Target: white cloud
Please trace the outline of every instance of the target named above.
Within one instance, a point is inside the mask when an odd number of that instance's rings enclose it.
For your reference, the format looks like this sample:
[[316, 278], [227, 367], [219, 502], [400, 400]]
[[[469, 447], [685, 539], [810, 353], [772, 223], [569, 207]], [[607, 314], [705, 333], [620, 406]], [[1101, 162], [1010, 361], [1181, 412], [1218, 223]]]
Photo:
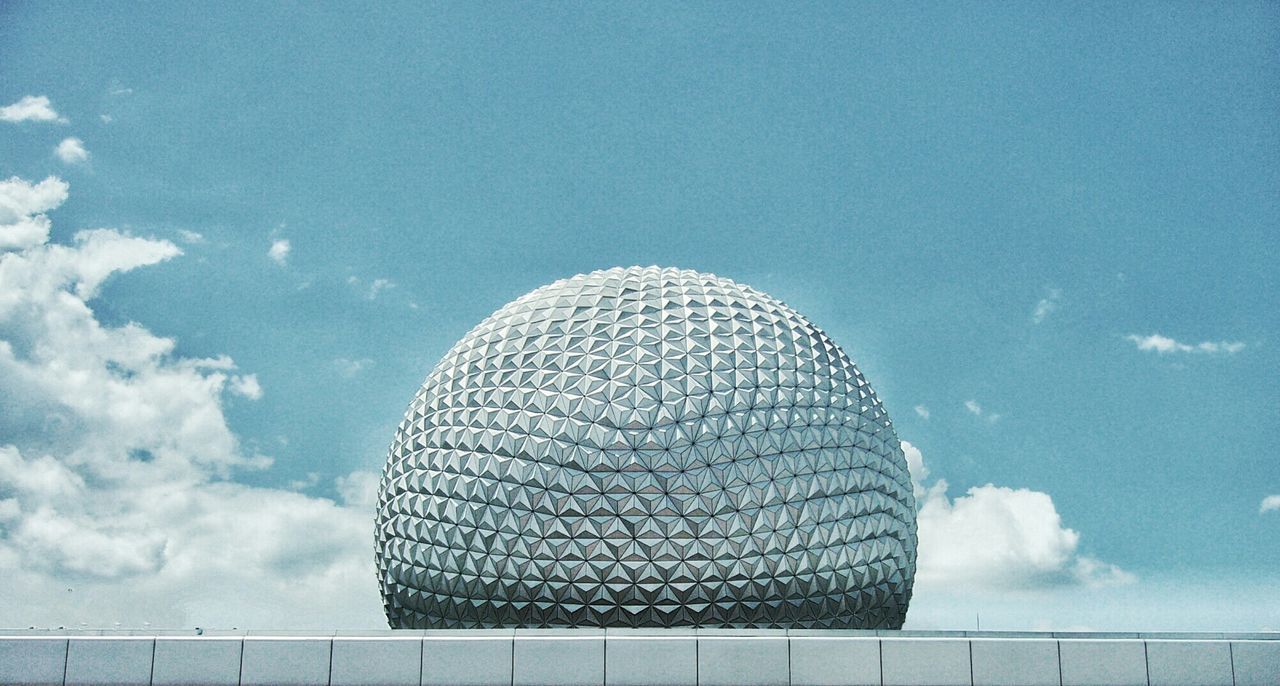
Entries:
[[1259, 515], [1270, 511], [1280, 511], [1280, 494], [1275, 495], [1270, 495], [1263, 498], [1259, 507]]
[[68, 185], [60, 179], [51, 176], [36, 184], [14, 177], [0, 182], [0, 252], [15, 249], [20, 250], [43, 244], [49, 238], [50, 222], [44, 213], [58, 206], [67, 199]]
[[371, 300], [375, 299], [380, 291], [392, 288], [394, 287], [394, 283], [390, 280], [385, 278], [375, 278], [370, 286], [369, 292], [367, 297]]
[[228, 381], [228, 390], [232, 393], [251, 400], [257, 400], [262, 397], [263, 392], [255, 374], [249, 374], [247, 375], [239, 375], [230, 377]]
[[344, 358], [337, 358], [333, 362], [335, 368], [341, 376], [348, 378], [352, 378], [371, 366], [373, 361], [367, 358], [352, 360]]
[[110, 124], [115, 119], [111, 115], [107, 114], [99, 114], [100, 121], [104, 124]]
[[204, 236], [200, 233], [190, 230], [180, 229], [177, 233], [183, 242], [190, 245], [203, 244], [205, 240]]
[[916, 405], [914, 408], [915, 413], [922, 418], [926, 420], [930, 418], [931, 414], [929, 410], [926, 406], [922, 405]]
[[927, 485], [924, 481], [929, 472], [919, 450], [904, 440], [903, 444], [918, 500], [919, 546], [917, 564], [917, 586], [926, 589], [1020, 589], [1075, 585], [1099, 587], [1131, 583], [1137, 578], [1117, 566], [1078, 553], [1080, 534], [1064, 526], [1049, 494], [1025, 489], [1015, 489], [989, 484], [969, 489], [965, 495], [952, 499], [947, 496], [948, 483], [943, 479]]
[[[47, 244], [47, 219], [42, 235], [9, 242], [16, 250], [0, 254], [0, 551], [0, 605], [9, 624], [45, 626], [91, 625], [262, 626], [292, 628], [383, 625], [370, 552], [369, 511], [281, 489], [254, 487], [232, 480], [240, 471], [266, 468], [271, 460], [246, 448], [229, 426], [222, 407], [229, 393], [255, 398], [263, 393], [255, 375], [236, 374], [234, 361], [224, 356], [200, 359], [176, 356], [175, 343], [135, 323], [108, 327], [96, 319], [91, 303], [104, 279], [176, 257], [182, 252], [169, 241], [132, 237], [107, 228], [77, 233], [72, 244]], [[0, 187], [0, 237], [15, 224], [32, 222], [66, 198], [66, 185], [54, 178], [35, 185], [15, 179]]]
[[291, 242], [287, 239], [277, 239], [272, 242], [267, 255], [278, 264], [282, 266], [286, 264], [289, 255], [291, 251]]
[[929, 471], [924, 463], [921, 451], [908, 441], [902, 440], [901, 445], [907, 464], [913, 487], [913, 491], [917, 501], [923, 501], [926, 494], [924, 487], [924, 480], [929, 476]]
[[320, 480], [319, 474], [315, 472], [308, 472], [303, 479], [296, 479], [289, 482], [287, 488], [293, 491], [303, 491], [312, 488], [318, 484]]
[[359, 290], [363, 290], [363, 296], [370, 301], [376, 299], [380, 292], [394, 288], [395, 284], [390, 279], [384, 278], [374, 278], [367, 289], [361, 288], [361, 280], [357, 277], [353, 275], [347, 277], [347, 283], [354, 288]]
[[376, 505], [380, 475], [375, 472], [359, 470], [337, 478], [336, 485], [341, 502], [345, 505], [372, 512]]
[[74, 137], [67, 137], [56, 146], [55, 151], [55, 155], [63, 162], [67, 164], [77, 164], [87, 161], [89, 157], [89, 153], [86, 149], [81, 139]]
[[985, 410], [976, 400], [971, 399], [964, 402], [965, 409], [975, 416], [983, 418], [987, 421], [993, 423], [997, 422], [1002, 416], [997, 413], [992, 413]]
[[1036, 324], [1042, 323], [1050, 314], [1058, 308], [1058, 302], [1061, 296], [1061, 291], [1058, 289], [1050, 289], [1047, 297], [1040, 299], [1035, 306], [1032, 313], [1032, 322]]
[[28, 95], [16, 102], [0, 108], [0, 121], [14, 122], [33, 121], [56, 121], [66, 124], [67, 120], [59, 116], [52, 106], [50, 99], [45, 96], [32, 96]]
[[1194, 344], [1184, 343], [1156, 333], [1146, 336], [1141, 336], [1134, 334], [1129, 335], [1124, 338], [1134, 343], [1139, 350], [1155, 352], [1159, 354], [1180, 353], [1232, 354], [1242, 351], [1246, 346], [1243, 342], [1214, 341], [1206, 341]]

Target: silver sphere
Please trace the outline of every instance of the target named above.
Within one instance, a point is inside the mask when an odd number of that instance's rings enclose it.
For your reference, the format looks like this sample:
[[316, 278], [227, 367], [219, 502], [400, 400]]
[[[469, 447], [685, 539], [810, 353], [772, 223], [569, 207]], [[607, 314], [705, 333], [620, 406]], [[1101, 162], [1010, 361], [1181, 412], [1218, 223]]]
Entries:
[[391, 446], [380, 487], [376, 527], [376, 559], [386, 613], [393, 628], [547, 627], [552, 626], [665, 627], [899, 628], [905, 619], [915, 571], [916, 518], [910, 478], [898, 438], [878, 398], [843, 351], [807, 319], [767, 294], [707, 273], [651, 267], [604, 270], [555, 282], [502, 307], [459, 341], [434, 368], [411, 403]]

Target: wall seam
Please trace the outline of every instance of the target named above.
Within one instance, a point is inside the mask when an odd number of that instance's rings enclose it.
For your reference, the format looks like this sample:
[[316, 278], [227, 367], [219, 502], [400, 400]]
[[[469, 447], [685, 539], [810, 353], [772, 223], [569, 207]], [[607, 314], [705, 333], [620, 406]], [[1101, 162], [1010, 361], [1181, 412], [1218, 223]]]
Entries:
[[967, 642], [969, 660], [970, 686], [973, 686], [974, 682], [973, 655], [973, 641], [971, 640]]
[[245, 642], [243, 635], [240, 640], [240, 658], [238, 668], [237, 685], [241, 686], [243, 681], [243, 665]]
[[419, 640], [420, 653], [419, 658], [419, 676], [417, 682], [419, 686], [422, 686], [424, 673], [425, 649], [425, 643], [426, 639], [423, 635]]
[[154, 638], [152, 640], [152, 650], [148, 682], [149, 686], [154, 684], [154, 669], [156, 650], [158, 639]]
[[787, 686], [791, 686], [791, 683], [795, 683], [795, 678], [791, 676], [791, 637], [789, 634], [787, 637]]
[[1055, 644], [1057, 654], [1057, 662], [1059, 678], [1059, 686], [1063, 686], [1064, 682], [1062, 671], [1061, 648], [1061, 641], [1056, 639]]
[[64, 656], [64, 666], [62, 682], [63, 686], [66, 686], [66, 681], [68, 668], [69, 658], [69, 653], [70, 637], [66, 641]]
[[1150, 670], [1149, 665], [1148, 642], [1144, 640], [1143, 642], [1144, 656], [1144, 665], [1146, 676], [1146, 680], [1147, 686], [1150, 686]]
[[328, 671], [326, 680], [326, 684], [330, 686], [332, 685], [332, 670], [333, 658], [334, 640], [332, 637], [329, 641], [329, 647], [330, 647], [328, 663]]
[[877, 641], [879, 664], [880, 682], [880, 686], [884, 686], [883, 659], [883, 640], [878, 638]]
[[1231, 669], [1232, 681], [1233, 686], [1236, 686], [1236, 676], [1234, 666], [1234, 647], [1232, 641], [1228, 641], [1229, 655], [1229, 661]]

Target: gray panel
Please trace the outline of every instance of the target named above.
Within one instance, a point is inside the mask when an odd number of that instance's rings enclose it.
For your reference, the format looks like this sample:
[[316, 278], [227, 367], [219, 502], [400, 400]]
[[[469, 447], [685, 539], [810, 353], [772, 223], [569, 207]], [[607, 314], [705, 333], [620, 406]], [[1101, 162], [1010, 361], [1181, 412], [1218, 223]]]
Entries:
[[970, 686], [971, 682], [969, 641], [965, 639], [884, 638], [881, 643], [882, 677], [884, 686]]
[[514, 642], [513, 671], [513, 684], [517, 686], [601, 686], [604, 682], [604, 661], [605, 637], [603, 633], [585, 634], [578, 632], [569, 633], [539, 632], [524, 633], [517, 631]]
[[238, 686], [240, 675], [242, 638], [219, 638], [185, 637], [181, 638], [156, 638], [152, 679], [153, 686], [213, 685]]
[[795, 686], [879, 686], [881, 682], [880, 659], [880, 640], [873, 637], [828, 637], [791, 635], [790, 642], [791, 683]]
[[332, 638], [262, 638], [246, 637], [243, 644], [243, 655], [241, 677], [241, 686], [328, 686]]
[[697, 685], [697, 637], [691, 633], [681, 636], [609, 635], [606, 640], [605, 666], [606, 683], [610, 686], [652, 686]]
[[785, 635], [769, 636], [716, 636], [698, 635], [698, 683], [707, 686], [742, 686], [787, 684], [789, 680], [789, 657], [788, 640]]
[[376, 560], [386, 614], [395, 628], [558, 627], [663, 627], [900, 628], [906, 613], [915, 569], [916, 517], [911, 481], [897, 434], [881, 402], [851, 360], [823, 331], [787, 305], [746, 285], [689, 270], [637, 268], [604, 270], [559, 281], [512, 301], [479, 324], [445, 354], [412, 400], [392, 442], [380, 486], [376, 522]]
[[1096, 640], [1063, 639], [1059, 641], [1062, 686], [1148, 686], [1145, 646], [1142, 640], [1117, 639], [1113, 640], [1100, 639]]
[[423, 642], [421, 675], [423, 686], [510, 686], [512, 682], [513, 640], [510, 631], [501, 636], [482, 631], [475, 631], [471, 637], [459, 636], [428, 636]]
[[1274, 686], [1280, 683], [1280, 640], [1270, 640], [1266, 641], [1236, 641], [1231, 643], [1235, 682], [1236, 686]]
[[1147, 661], [1150, 686], [1229, 686], [1233, 685], [1230, 643], [1223, 641], [1174, 641], [1152, 640], [1147, 642]]
[[1050, 639], [976, 639], [971, 641], [973, 686], [1059, 686], [1060, 680], [1058, 657], [1058, 641]]
[[0, 684], [16, 686], [62, 686], [67, 650], [67, 638], [0, 638]]
[[418, 635], [411, 638], [334, 638], [333, 642], [330, 675], [330, 686], [415, 686], [419, 685], [422, 666], [423, 638]]
[[65, 685], [70, 686], [78, 684], [104, 686], [146, 686], [150, 684], [154, 638], [71, 638], [68, 645]]

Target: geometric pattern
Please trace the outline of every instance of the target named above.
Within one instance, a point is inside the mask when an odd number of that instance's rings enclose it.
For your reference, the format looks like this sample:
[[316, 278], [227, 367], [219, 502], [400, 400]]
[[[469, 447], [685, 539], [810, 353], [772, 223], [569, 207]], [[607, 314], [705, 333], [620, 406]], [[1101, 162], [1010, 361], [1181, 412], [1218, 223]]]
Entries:
[[878, 398], [843, 351], [807, 319], [767, 294], [707, 273], [651, 267], [605, 270], [558, 281], [507, 304], [472, 330], [432, 369], [396, 432], [380, 484], [376, 526], [376, 561], [385, 609], [392, 628], [615, 627], [901, 628], [911, 595], [916, 553], [915, 501], [900, 442]]

